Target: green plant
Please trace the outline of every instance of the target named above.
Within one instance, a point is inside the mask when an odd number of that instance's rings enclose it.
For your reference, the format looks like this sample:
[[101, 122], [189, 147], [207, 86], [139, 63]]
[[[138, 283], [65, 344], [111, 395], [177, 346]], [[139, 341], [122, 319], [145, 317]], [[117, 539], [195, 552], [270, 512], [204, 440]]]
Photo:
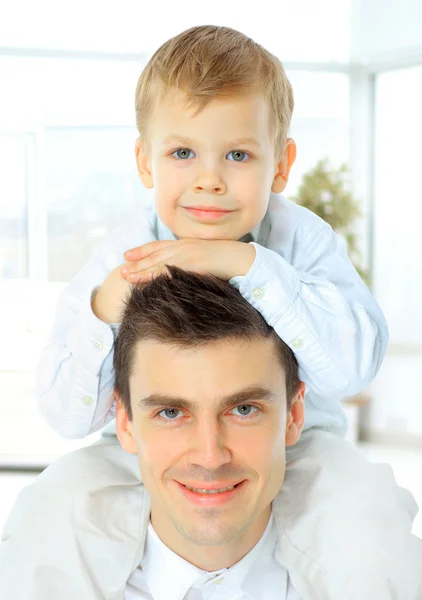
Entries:
[[357, 220], [361, 215], [358, 205], [358, 201], [354, 198], [350, 188], [350, 171], [346, 163], [337, 168], [330, 164], [329, 160], [326, 158], [318, 161], [314, 167], [304, 174], [296, 195], [291, 198], [298, 204], [307, 208], [316, 214], [329, 224], [339, 234], [345, 239], [349, 256], [361, 277], [367, 282], [368, 275], [361, 265], [362, 257], [358, 246], [356, 234], [354, 228]]

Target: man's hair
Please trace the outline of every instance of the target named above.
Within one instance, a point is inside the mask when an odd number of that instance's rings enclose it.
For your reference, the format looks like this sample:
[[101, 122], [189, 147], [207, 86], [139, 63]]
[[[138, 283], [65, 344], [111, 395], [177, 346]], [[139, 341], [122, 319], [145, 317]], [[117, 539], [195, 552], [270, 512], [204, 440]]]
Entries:
[[157, 100], [168, 88], [173, 87], [181, 90], [186, 94], [188, 106], [193, 105], [200, 111], [213, 99], [251, 92], [258, 92], [266, 99], [270, 108], [271, 120], [269, 124], [277, 152], [281, 157], [289, 128], [294, 105], [292, 88], [280, 61], [273, 55], [244, 34], [230, 28], [217, 26], [199, 26], [187, 30], [167, 41], [157, 50], [145, 67], [138, 81], [135, 103], [137, 127], [143, 141], [147, 140], [148, 129], [147, 124], [151, 117], [152, 108]]
[[291, 349], [280, 339], [258, 311], [243, 298], [238, 290], [229, 283], [211, 275], [201, 275], [185, 271], [175, 267], [168, 267], [169, 274], [162, 274], [149, 283], [133, 287], [132, 293], [127, 300], [114, 351], [115, 390], [132, 421], [129, 380], [134, 369], [136, 346], [139, 341], [151, 340], [181, 348], [203, 347], [218, 340], [243, 340], [248, 341], [261, 338], [273, 338], [278, 356], [285, 372], [287, 403], [290, 408], [290, 403], [299, 383], [297, 361]]

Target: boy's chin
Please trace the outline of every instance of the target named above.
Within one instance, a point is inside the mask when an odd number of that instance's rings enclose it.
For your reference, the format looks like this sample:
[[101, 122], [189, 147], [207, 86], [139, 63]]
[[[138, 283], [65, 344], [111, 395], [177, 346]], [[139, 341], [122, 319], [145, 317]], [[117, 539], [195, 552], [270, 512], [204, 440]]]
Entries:
[[233, 240], [238, 239], [236, 236], [236, 232], [233, 232], [233, 228], [228, 227], [228, 228], [206, 225], [200, 225], [192, 227], [181, 227], [179, 232], [173, 232], [178, 239], [193, 238], [207, 240]]
[[218, 240], [237, 241], [251, 233], [254, 228], [244, 231], [245, 227], [239, 227], [239, 223], [212, 224], [194, 223], [180, 223], [173, 231], [174, 235], [179, 239], [192, 238], [207, 240]]

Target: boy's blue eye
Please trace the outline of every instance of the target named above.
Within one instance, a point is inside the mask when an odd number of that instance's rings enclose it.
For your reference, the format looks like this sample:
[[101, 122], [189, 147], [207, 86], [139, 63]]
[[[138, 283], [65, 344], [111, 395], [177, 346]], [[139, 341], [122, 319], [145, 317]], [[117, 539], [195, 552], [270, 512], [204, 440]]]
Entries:
[[247, 153], [243, 151], [236, 150], [231, 152], [227, 155], [227, 159], [232, 160], [238, 162], [244, 162], [250, 157]]
[[186, 148], [181, 148], [173, 152], [172, 156], [179, 159], [184, 160], [191, 158], [195, 155], [194, 154], [190, 149]]

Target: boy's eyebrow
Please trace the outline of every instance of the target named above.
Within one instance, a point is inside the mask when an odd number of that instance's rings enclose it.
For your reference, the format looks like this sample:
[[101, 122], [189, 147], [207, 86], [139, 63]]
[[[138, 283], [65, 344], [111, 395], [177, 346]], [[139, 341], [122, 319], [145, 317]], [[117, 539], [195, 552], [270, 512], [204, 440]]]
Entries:
[[260, 147], [261, 147], [261, 143], [253, 137], [248, 137], [250, 138], [243, 138], [236, 140], [233, 141], [232, 144], [234, 147], [238, 145], [254, 145]]
[[194, 145], [197, 141], [186, 137], [175, 134], [170, 134], [163, 140], [163, 144], [167, 144], [171, 142], [178, 142], [182, 144], [189, 145]]
[[[220, 411], [243, 403], [247, 403], [251, 401], [262, 401], [272, 403], [280, 397], [268, 389], [258, 386], [251, 386], [234, 393], [223, 396], [218, 402], [217, 407]], [[150, 396], [143, 398], [138, 401], [138, 407], [144, 410], [170, 406], [172, 408], [179, 408], [177, 409], [192, 411], [198, 406], [198, 402], [192, 402], [185, 398], [162, 394], [151, 394]]]
[[[188, 146], [192, 146], [197, 144], [197, 140], [174, 134], [169, 134], [163, 141], [163, 145], [167, 144], [171, 142], [177, 142]], [[224, 144], [235, 148], [242, 145], [254, 145], [261, 148], [261, 143], [253, 137], [248, 137], [246, 138], [240, 138]]]

